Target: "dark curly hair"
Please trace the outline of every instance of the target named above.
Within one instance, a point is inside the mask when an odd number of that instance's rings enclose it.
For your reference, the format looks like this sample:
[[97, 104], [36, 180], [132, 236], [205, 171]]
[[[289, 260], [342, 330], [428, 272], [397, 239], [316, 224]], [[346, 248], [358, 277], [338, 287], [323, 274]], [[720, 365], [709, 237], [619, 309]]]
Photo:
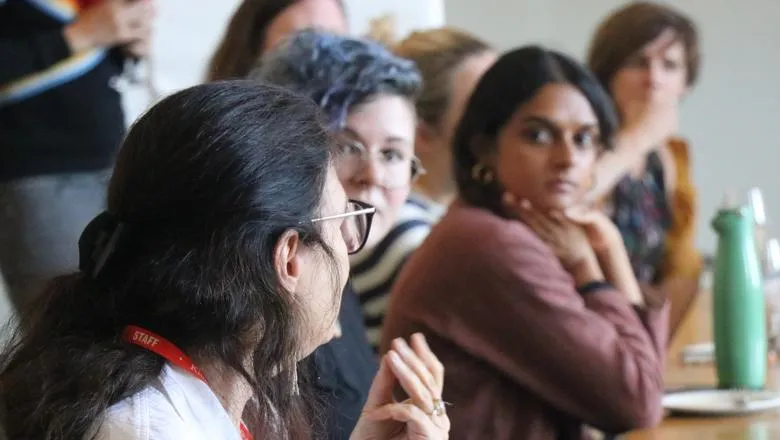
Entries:
[[350, 110], [376, 95], [383, 93], [416, 99], [422, 87], [421, 75], [413, 62], [397, 56], [378, 43], [334, 34], [322, 31], [304, 30], [292, 36], [277, 48], [258, 60], [258, 67], [250, 73], [249, 78], [266, 81], [301, 93], [313, 99], [325, 112], [331, 128], [336, 129], [342, 128]]

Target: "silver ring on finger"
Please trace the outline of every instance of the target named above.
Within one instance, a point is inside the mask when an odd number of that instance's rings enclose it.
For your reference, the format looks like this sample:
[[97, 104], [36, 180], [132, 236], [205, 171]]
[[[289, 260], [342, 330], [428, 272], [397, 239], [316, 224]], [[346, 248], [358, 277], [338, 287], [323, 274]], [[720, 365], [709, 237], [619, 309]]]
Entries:
[[438, 398], [434, 398], [433, 401], [432, 412], [428, 415], [439, 417], [444, 416], [446, 415], [446, 411], [445, 404], [442, 400]]

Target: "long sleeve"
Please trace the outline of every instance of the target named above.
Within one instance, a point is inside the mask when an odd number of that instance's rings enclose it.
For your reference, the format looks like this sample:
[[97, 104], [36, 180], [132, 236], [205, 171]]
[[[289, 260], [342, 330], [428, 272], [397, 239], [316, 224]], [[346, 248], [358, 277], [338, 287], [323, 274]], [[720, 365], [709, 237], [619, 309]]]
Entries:
[[96, 171], [111, 167], [118, 147], [125, 132], [125, 120], [120, 94], [111, 80], [122, 73], [121, 57], [109, 49], [99, 48], [72, 53], [63, 35], [63, 23], [71, 19], [73, 2], [63, 2], [16, 0], [0, 0], [0, 140], [0, 183], [32, 176]]
[[0, 37], [0, 89], [25, 77], [42, 71], [71, 56], [70, 50], [62, 34], [62, 29], [47, 31], [40, 31], [25, 37]]
[[441, 263], [452, 275], [452, 291], [468, 293], [449, 298], [442, 318], [440, 331], [453, 337], [458, 345], [475, 357], [483, 360], [554, 407], [592, 426], [608, 432], [618, 432], [657, 424], [662, 416], [661, 399], [664, 389], [663, 368], [668, 312], [666, 305], [637, 312], [618, 291], [608, 288], [582, 295], [577, 292], [572, 279], [545, 245], [522, 224], [513, 223], [479, 237], [463, 238], [458, 250], [444, 248]]

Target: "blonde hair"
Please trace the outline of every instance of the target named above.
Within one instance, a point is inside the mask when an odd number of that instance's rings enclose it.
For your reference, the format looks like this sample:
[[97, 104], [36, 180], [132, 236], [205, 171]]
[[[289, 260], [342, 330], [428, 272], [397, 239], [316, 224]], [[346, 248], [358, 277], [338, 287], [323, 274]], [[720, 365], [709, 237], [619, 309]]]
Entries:
[[423, 91], [416, 102], [417, 112], [420, 119], [431, 126], [439, 125], [450, 103], [453, 79], [454, 74], [466, 59], [492, 49], [490, 45], [469, 33], [450, 27], [444, 27], [435, 29], [413, 32], [406, 38], [393, 46], [393, 50], [397, 55], [411, 60], [415, 62], [423, 77]]
[[372, 19], [369, 25], [369, 29], [366, 35], [366, 38], [373, 40], [385, 46], [390, 47], [395, 43], [396, 39], [397, 20], [395, 14], [385, 14], [385, 15]]

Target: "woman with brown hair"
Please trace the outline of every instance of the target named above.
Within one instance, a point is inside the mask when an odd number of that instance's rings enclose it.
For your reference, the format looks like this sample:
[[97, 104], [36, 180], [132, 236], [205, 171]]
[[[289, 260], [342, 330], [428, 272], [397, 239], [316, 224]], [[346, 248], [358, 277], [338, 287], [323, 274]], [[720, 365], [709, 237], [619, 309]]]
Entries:
[[668, 6], [650, 2], [633, 2], [611, 14], [598, 28], [589, 49], [588, 65], [615, 101], [622, 127], [615, 151], [602, 157], [596, 168], [595, 184], [590, 194], [591, 201], [602, 201], [620, 230], [630, 255], [635, 273], [645, 290], [658, 290], [671, 300], [671, 331], [677, 328], [698, 291], [698, 281], [701, 269], [701, 258], [694, 246], [696, 195], [690, 171], [690, 157], [687, 143], [676, 136], [679, 103], [698, 78], [700, 66], [699, 41], [694, 23], [680, 12]]
[[244, 0], [233, 15], [220, 44], [210, 61], [207, 73], [207, 80], [212, 81], [221, 79], [244, 78], [254, 66], [259, 57], [292, 33], [310, 27], [328, 30], [339, 33], [346, 33], [347, 25], [345, 10], [341, 0]]

